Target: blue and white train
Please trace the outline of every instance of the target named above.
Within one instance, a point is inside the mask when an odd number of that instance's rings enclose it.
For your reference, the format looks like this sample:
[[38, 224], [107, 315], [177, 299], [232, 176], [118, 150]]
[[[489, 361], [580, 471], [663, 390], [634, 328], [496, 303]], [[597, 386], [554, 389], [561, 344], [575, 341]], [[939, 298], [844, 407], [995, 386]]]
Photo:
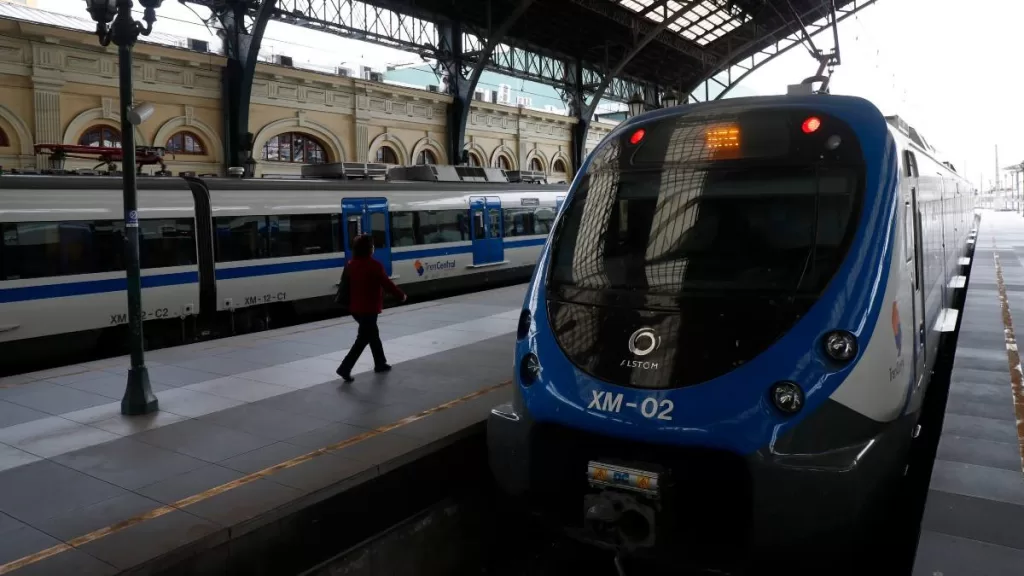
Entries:
[[927, 143], [898, 117], [884, 117], [870, 102], [854, 97], [815, 95], [745, 98], [677, 107], [644, 114], [620, 125], [592, 153], [576, 177], [539, 260], [525, 300], [517, 334], [513, 401], [493, 409], [488, 422], [489, 465], [505, 491], [535, 504], [585, 540], [657, 554], [661, 543], [684, 555], [735, 547], [740, 541], [769, 548], [848, 528], [903, 471], [943, 332], [955, 330], [957, 289], [962, 289], [975, 220], [972, 185], [939, 159]]
[[[193, 320], [207, 317], [212, 325], [230, 325], [247, 314], [262, 319], [269, 306], [294, 310], [330, 303], [355, 233], [373, 234], [376, 254], [396, 283], [413, 294], [452, 288], [470, 288], [498, 281], [528, 280], [567, 187], [502, 183], [174, 178], [139, 178], [139, 221], [145, 331], [155, 333], [157, 323], [178, 334]], [[46, 339], [71, 334], [70, 342], [95, 341], [84, 337], [127, 325], [124, 243], [125, 222], [120, 178], [96, 176], [4, 176], [0, 180], [0, 366], [53, 347]]]

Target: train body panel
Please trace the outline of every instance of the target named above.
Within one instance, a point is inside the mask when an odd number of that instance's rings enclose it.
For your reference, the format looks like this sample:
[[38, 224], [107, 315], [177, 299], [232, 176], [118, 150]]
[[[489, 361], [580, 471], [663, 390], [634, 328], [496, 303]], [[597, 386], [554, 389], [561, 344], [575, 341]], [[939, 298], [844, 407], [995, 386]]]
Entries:
[[[515, 351], [514, 401], [493, 410], [487, 425], [492, 469], [506, 492], [548, 500], [560, 489], [591, 504], [561, 510], [562, 518], [597, 539], [596, 526], [615, 532], [609, 523], [578, 514], [622, 486], [593, 473], [595, 460], [655, 474], [698, 491], [730, 486], [718, 510], [745, 501], [739, 517], [752, 523], [754, 538], [770, 542], [781, 519], [800, 520], [791, 537], [832, 528], [857, 514], [878, 488], [901, 470], [944, 331], [950, 330], [960, 265], [972, 221], [970, 185], [867, 101], [848, 97], [749, 97], [646, 113], [619, 126], [592, 152], [574, 181], [534, 273], [524, 305]], [[699, 521], [716, 522], [680, 491], [671, 495]], [[638, 478], [620, 474], [635, 490]]]
[[[371, 233], [396, 284], [426, 286], [479, 285], [498, 274], [527, 278], [556, 214], [556, 196], [564, 196], [565, 187], [528, 185], [445, 183], [139, 178], [139, 215], [144, 313], [146, 321], [196, 317], [205, 312], [231, 314], [268, 305], [326, 301], [334, 294], [355, 232]], [[124, 266], [124, 216], [120, 178], [69, 176], [3, 176], [0, 180], [0, 223], [5, 241], [0, 247], [0, 344], [107, 328], [127, 323]], [[499, 258], [480, 263], [476, 247], [480, 239], [500, 248], [490, 251]], [[474, 200], [487, 197], [494, 212], [473, 211]], [[481, 225], [470, 229], [475, 217]], [[349, 211], [354, 205], [364, 212]]]

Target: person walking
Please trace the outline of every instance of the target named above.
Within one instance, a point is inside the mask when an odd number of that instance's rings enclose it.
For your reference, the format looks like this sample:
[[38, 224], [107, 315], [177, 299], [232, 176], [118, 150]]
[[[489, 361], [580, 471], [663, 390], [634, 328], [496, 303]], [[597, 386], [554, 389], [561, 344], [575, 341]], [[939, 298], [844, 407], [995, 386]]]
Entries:
[[342, 293], [347, 290], [348, 308], [350, 313], [359, 326], [356, 340], [336, 372], [347, 382], [353, 381], [351, 370], [365, 348], [369, 344], [374, 361], [374, 372], [388, 372], [391, 368], [387, 363], [377, 325], [377, 319], [383, 308], [383, 290], [385, 289], [401, 302], [406, 302], [407, 296], [389, 278], [382, 264], [372, 257], [374, 249], [372, 236], [362, 234], [353, 239], [353, 258], [346, 263], [345, 270], [348, 277], [342, 279], [342, 284], [349, 283], [346, 287], [339, 288]]

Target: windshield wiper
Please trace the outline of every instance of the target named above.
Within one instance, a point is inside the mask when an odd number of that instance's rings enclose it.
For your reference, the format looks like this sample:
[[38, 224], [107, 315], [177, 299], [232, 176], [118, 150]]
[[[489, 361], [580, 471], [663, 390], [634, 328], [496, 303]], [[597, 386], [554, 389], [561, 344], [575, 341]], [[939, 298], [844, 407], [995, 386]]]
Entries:
[[801, 273], [793, 290], [788, 299], [788, 302], [791, 306], [795, 301], [796, 295], [798, 294], [803, 281], [807, 274], [809, 268], [813, 268], [816, 261], [817, 239], [819, 219], [821, 193], [820, 164], [815, 164], [815, 192], [814, 223], [812, 228], [811, 245], [804, 263]]

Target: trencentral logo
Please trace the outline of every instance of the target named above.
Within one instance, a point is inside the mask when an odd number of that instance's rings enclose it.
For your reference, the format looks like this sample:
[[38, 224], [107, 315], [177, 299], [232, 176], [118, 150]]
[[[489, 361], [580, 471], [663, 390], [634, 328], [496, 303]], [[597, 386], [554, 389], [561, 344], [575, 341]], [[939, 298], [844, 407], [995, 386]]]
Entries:
[[893, 301], [892, 314], [892, 324], [897, 351], [897, 355], [900, 356], [902, 348], [902, 334], [900, 318], [897, 303]]
[[414, 262], [414, 266], [418, 275], [421, 276], [427, 272], [431, 272], [454, 269], [456, 266], [456, 260], [423, 263], [418, 259]]

